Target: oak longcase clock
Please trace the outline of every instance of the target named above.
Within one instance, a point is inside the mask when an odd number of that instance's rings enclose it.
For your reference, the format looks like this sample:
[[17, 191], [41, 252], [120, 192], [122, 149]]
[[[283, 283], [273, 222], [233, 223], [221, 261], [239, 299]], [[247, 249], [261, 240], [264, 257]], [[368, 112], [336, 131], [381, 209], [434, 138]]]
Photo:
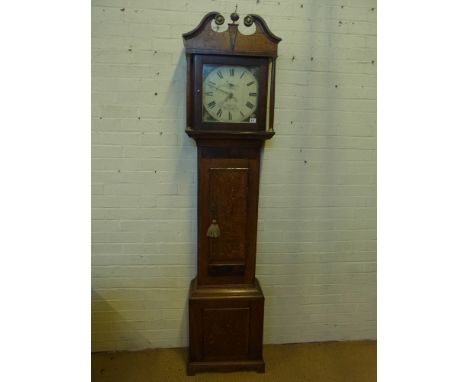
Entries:
[[233, 13], [227, 30], [219, 33], [215, 27], [224, 24], [224, 17], [217, 11], [206, 15], [194, 30], [183, 35], [187, 64], [187, 134], [196, 140], [198, 153], [198, 196], [197, 275], [191, 284], [189, 292], [189, 355], [187, 373], [191, 375], [201, 371], [266, 370], [262, 353], [264, 296], [255, 275], [260, 153], [264, 141], [274, 135], [273, 129], [275, 82], [275, 63], [277, 55], [277, 46], [281, 39], [274, 35], [259, 15], [246, 15], [243, 21], [246, 27], [251, 28], [252, 34], [244, 35], [238, 31], [238, 13]]

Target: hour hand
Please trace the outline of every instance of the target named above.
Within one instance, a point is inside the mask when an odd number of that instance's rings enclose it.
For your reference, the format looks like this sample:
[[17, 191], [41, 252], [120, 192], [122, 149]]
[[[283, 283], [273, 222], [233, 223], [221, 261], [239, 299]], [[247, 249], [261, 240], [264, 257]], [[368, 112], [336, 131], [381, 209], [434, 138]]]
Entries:
[[233, 93], [229, 93], [229, 95], [221, 102], [219, 106], [221, 107], [226, 102], [230, 99], [234, 99], [236, 103], [237, 101], [237, 100], [233, 95]]

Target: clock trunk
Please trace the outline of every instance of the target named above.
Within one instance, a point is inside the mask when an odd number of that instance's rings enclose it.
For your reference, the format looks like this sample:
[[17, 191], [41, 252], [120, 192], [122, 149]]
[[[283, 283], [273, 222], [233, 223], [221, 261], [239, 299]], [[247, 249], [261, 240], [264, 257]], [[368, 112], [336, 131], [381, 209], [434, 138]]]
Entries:
[[[198, 161], [199, 165], [198, 182], [198, 249], [199, 253], [198, 270], [198, 284], [254, 284], [259, 179], [259, 158], [260, 144], [256, 141], [245, 142], [240, 140], [231, 141], [209, 140], [198, 141]], [[218, 223], [220, 233], [218, 238], [207, 237], [207, 232], [214, 219]]]

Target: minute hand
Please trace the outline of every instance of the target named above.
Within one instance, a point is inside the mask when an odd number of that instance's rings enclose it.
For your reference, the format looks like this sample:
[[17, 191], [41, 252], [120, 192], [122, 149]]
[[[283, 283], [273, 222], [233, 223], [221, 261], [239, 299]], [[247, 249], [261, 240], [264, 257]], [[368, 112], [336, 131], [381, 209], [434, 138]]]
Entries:
[[218, 87], [210, 85], [211, 87], [212, 88], [213, 88], [222, 92], [229, 95], [233, 93], [224, 90]]

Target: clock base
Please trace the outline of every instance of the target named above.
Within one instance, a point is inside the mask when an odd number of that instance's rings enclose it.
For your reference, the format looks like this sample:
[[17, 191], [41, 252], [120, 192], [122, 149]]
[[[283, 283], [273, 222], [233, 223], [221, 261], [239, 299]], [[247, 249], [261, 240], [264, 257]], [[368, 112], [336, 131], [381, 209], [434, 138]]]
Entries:
[[187, 369], [187, 376], [193, 376], [197, 373], [202, 372], [224, 372], [247, 371], [255, 371], [258, 373], [265, 373], [265, 364], [263, 360], [259, 361], [229, 361], [221, 362], [223, 361], [205, 362], [188, 362]]
[[263, 343], [263, 330], [264, 296], [257, 279], [253, 285], [247, 285], [199, 286], [195, 278], [191, 284], [189, 295], [189, 334], [190, 342], [187, 374], [192, 375], [198, 372], [208, 372], [213, 371], [222, 372], [248, 370], [264, 372], [265, 366], [262, 353]]

